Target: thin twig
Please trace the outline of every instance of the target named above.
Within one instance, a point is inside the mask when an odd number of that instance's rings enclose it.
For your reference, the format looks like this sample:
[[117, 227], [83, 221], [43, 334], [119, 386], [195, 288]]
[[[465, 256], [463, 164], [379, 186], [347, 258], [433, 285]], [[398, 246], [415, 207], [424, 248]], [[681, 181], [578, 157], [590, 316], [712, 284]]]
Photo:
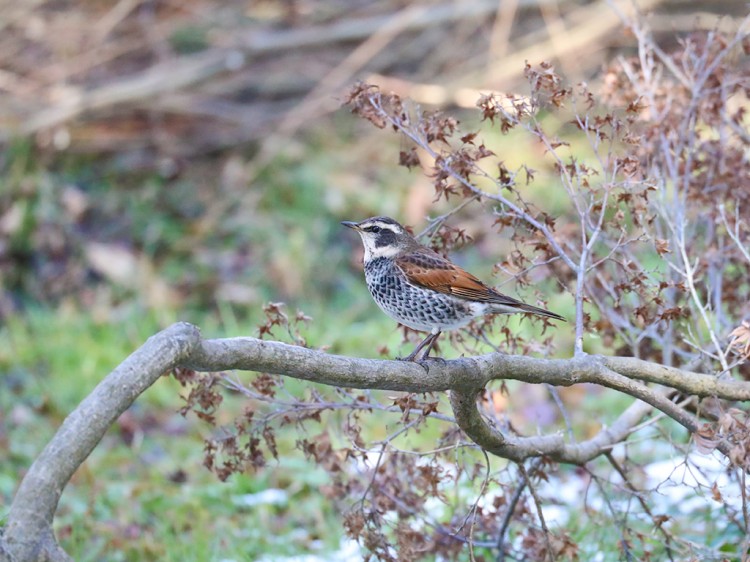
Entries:
[[614, 457], [610, 451], [604, 455], [623, 480], [627, 488], [631, 490], [643, 509], [651, 518], [656, 527], [665, 539], [665, 543], [666, 553], [670, 561], [674, 560], [672, 551], [671, 536], [664, 528], [662, 523], [657, 522], [650, 508], [644, 499], [642, 494], [631, 481], [624, 469]]
[[[530, 225], [543, 234], [557, 254], [574, 270], [578, 267], [558, 243], [547, 226], [534, 218], [526, 211], [500, 194], [492, 194], [480, 189], [457, 172], [444, 158], [441, 166], [442, 170], [475, 194], [485, 198], [497, 201], [519, 216]], [[424, 138], [401, 119], [392, 115], [384, 109], [380, 101], [380, 93], [375, 93], [369, 96], [370, 103], [380, 116], [423, 149], [436, 161], [440, 161], [440, 155]], [[478, 173], [482, 173], [481, 169], [475, 168]]]
[[530, 477], [522, 463], [518, 463], [519, 470], [526, 482], [526, 485], [533, 498], [541, 528], [544, 534], [546, 549], [546, 558], [553, 562], [554, 562], [555, 556], [550, 538], [550, 532], [547, 526], [542, 509], [542, 503], [532, 482]]
[[571, 442], [574, 443], [576, 442], [571, 419], [568, 411], [563, 401], [557, 388], [551, 385], [545, 383], [545, 387], [553, 398], [563, 418]]
[[468, 198], [448, 212], [432, 219], [428, 219], [428, 226], [415, 236], [417, 238], [421, 238], [428, 235], [431, 240], [445, 221], [449, 218], [457, 213], [470, 204], [480, 199], [480, 195], [475, 195]]
[[[527, 475], [522, 474], [521, 479], [518, 483], [516, 489], [511, 497], [501, 523], [500, 529], [498, 533], [497, 544], [498, 554], [496, 558], [496, 562], [505, 562], [505, 541], [508, 529], [512, 520], [514, 512], [527, 484]], [[530, 465], [532, 472], [536, 470], [541, 464], [541, 459], [535, 459]]]
[[[474, 550], [473, 538], [476, 521], [476, 516], [478, 505], [486, 490], [490, 477], [490, 460], [486, 451], [482, 450], [485, 460], [486, 472], [476, 499], [467, 515], [467, 520], [470, 516], [472, 520], [469, 532], [469, 548], [470, 558], [472, 562], [476, 561]], [[456, 534], [462, 529], [466, 522], [465, 518], [464, 523], [456, 532]]]
[[749, 264], [750, 262], [750, 250], [745, 246], [750, 246], [750, 244], [746, 244], [741, 241], [739, 229], [740, 225], [745, 223], [739, 219], [739, 203], [737, 201], [735, 211], [735, 224], [734, 229], [730, 227], [726, 214], [725, 205], [721, 204], [719, 207], [719, 212], [728, 234], [742, 254]]
[[613, 519], [616, 521], [621, 518], [622, 519], [619, 530], [620, 530], [620, 545], [626, 560], [629, 562], [634, 561], [633, 553], [632, 553], [627, 536], [629, 529], [626, 524], [627, 522], [627, 512], [623, 513], [612, 505], [609, 495], [603, 485], [598, 476], [589, 470], [592, 481], [596, 484]]

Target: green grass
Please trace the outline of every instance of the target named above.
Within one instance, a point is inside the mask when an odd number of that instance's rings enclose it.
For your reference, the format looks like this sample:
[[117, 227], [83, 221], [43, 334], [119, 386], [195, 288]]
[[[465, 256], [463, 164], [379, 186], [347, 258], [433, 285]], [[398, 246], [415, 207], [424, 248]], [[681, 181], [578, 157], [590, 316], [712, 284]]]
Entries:
[[[412, 348], [367, 295], [362, 272], [350, 266], [351, 249], [360, 242], [337, 222], [381, 213], [398, 217], [405, 213], [417, 174], [395, 166], [399, 140], [395, 137], [379, 137], [378, 144], [351, 142], [362, 131], [349, 123], [339, 138], [313, 137], [306, 146], [294, 145], [240, 190], [221, 183], [215, 162], [176, 180], [115, 173], [113, 164], [78, 158], [58, 163], [58, 169], [37, 170], [30, 145], [13, 146], [0, 185], [0, 198], [24, 201], [25, 226], [11, 242], [29, 258], [36, 258], [33, 231], [51, 223], [78, 245], [84, 241], [79, 228], [92, 230], [100, 239], [124, 244], [149, 263], [152, 276], [179, 290], [175, 305], [150, 302], [143, 288], [117, 286], [108, 279], [93, 280], [87, 298], [104, 305], [91, 307], [75, 295], [45, 300], [35, 295], [38, 271], [29, 266], [9, 289], [22, 304], [23, 313], [6, 316], [0, 328], [0, 452], [0, 525], [23, 473], [66, 416], [99, 381], [153, 333], [177, 320], [191, 321], [201, 327], [204, 337], [256, 336], [264, 301], [285, 301], [291, 316], [299, 308], [315, 320], [299, 328], [309, 345], [352, 356], [378, 357], [378, 347], [387, 346], [391, 357], [405, 355]], [[343, 534], [340, 510], [320, 492], [330, 477], [293, 447], [301, 433], [293, 424], [279, 431], [280, 460], [254, 472], [234, 476], [222, 483], [203, 467], [203, 444], [213, 430], [194, 416], [180, 417], [182, 387], [171, 378], [163, 378], [147, 390], [128, 413], [129, 419], [114, 426], [65, 489], [56, 520], [56, 534], [75, 560], [255, 560], [320, 552], [323, 560], [337, 550]], [[614, 419], [632, 400], [620, 394], [586, 386], [571, 411], [577, 434], [583, 438]], [[601, 546], [606, 560], [619, 559], [616, 533], [601, 522], [612, 521], [570, 506], [572, 517], [566, 529], [578, 543]], [[567, 199], [550, 168], [540, 166], [538, 180], [523, 193], [551, 213], [564, 213]], [[456, 254], [457, 260], [490, 282], [492, 263], [507, 247], [503, 235], [493, 232], [482, 250], [469, 247]], [[61, 186], [73, 183], [89, 197], [94, 211], [86, 225], [72, 225], [59, 215]], [[488, 143], [512, 168], [526, 162], [538, 148], [513, 136]], [[369, 445], [399, 428], [401, 416], [362, 413], [363, 437]], [[431, 450], [444, 426], [442, 421], [398, 439], [398, 446], [408, 450]], [[552, 283], [540, 282], [538, 289], [549, 298], [549, 308], [573, 319], [573, 299]], [[455, 483], [446, 493], [463, 515], [479, 490], [479, 481]], [[285, 491], [286, 502], [248, 507], [245, 496], [274, 488]], [[225, 278], [255, 291], [246, 301], [221, 298], [217, 288]], [[509, 383], [510, 402], [548, 402], [519, 383]], [[241, 397], [227, 396], [217, 416], [228, 424], [245, 405]], [[574, 330], [568, 325], [556, 331], [557, 355], [569, 357]], [[539, 337], [538, 327], [527, 320], [509, 318], [511, 330], [531, 339]], [[285, 388], [296, 397], [328, 389], [288, 379]], [[344, 413], [325, 414], [323, 422], [340, 442]], [[187, 49], [200, 48], [200, 30], [185, 30], [185, 37], [173, 37]], [[593, 335], [585, 342], [590, 351], [607, 352]], [[450, 359], [461, 354], [443, 339], [442, 354]], [[464, 457], [481, 465], [485, 457], [472, 451]], [[433, 216], [448, 209], [442, 202], [429, 209]], [[507, 466], [506, 461], [492, 458], [493, 470]], [[255, 374], [238, 373], [240, 380], [250, 382]], [[529, 421], [524, 431], [537, 432], [535, 421]], [[449, 413], [445, 395], [441, 397], [441, 412]], [[274, 337], [287, 340], [284, 330], [275, 329]], [[557, 421], [543, 431], [563, 430]], [[75, 246], [72, 260], [80, 259], [81, 249]], [[455, 515], [446, 506], [443, 521]], [[489, 337], [502, 348], [502, 336]], [[562, 474], [574, 474], [574, 469], [561, 467]], [[396, 393], [381, 393], [384, 402]]]
[[[251, 560], [265, 553], [291, 554], [309, 550], [309, 542], [318, 537], [328, 537], [325, 548], [336, 549], [340, 526], [332, 507], [314, 492], [328, 477], [292, 451], [288, 443], [280, 442], [284, 455], [277, 464], [255, 474], [235, 476], [224, 484], [202, 467], [203, 439], [210, 429], [191, 415], [185, 420], [177, 412], [181, 405], [179, 384], [166, 377], [147, 390], [129, 411], [141, 433], [131, 444], [123, 438], [121, 425], [116, 424], [73, 478], [61, 500], [55, 527], [64, 547], [77, 560]], [[8, 507], [18, 479], [62, 420], [102, 377], [160, 326], [148, 313], [123, 324], [95, 323], [83, 316], [37, 309], [24, 318], [13, 318], [0, 329], [0, 424], [8, 432], [9, 454], [0, 471], [0, 504]], [[280, 506], [242, 507], [241, 496], [274, 487], [286, 490], [290, 501]], [[228, 398], [223, 408], [225, 417], [241, 410], [241, 400]], [[174, 474], [184, 472], [186, 482], [174, 482]], [[294, 529], [306, 529], [306, 535], [298, 533], [289, 541]], [[138, 326], [136, 330], [123, 330], [123, 325]]]
[[[183, 389], [171, 378], [161, 379], [143, 395], [128, 412], [139, 434], [131, 443], [117, 423], [73, 478], [61, 500], [55, 528], [64, 548], [77, 560], [252, 560], [269, 555], [279, 557], [315, 552], [335, 552], [342, 537], [341, 519], [336, 507], [318, 491], [329, 481], [326, 473], [305, 460], [293, 444], [300, 435], [293, 425], [279, 432], [280, 460], [257, 472], [234, 476], [223, 483], [203, 468], [203, 440], [212, 430], [193, 416], [183, 418], [176, 412], [183, 404], [179, 397]], [[0, 426], [7, 431], [10, 462], [0, 465], [0, 500], [8, 506], [19, 477], [67, 414], [111, 370], [150, 335], [176, 318], [162, 311], [159, 315], [133, 309], [117, 322], [98, 322], [73, 310], [35, 308], [23, 317], [12, 317], [0, 330]], [[320, 318], [304, 331], [307, 338], [316, 345], [333, 344], [332, 352], [377, 357], [375, 342], [382, 342], [401, 353], [401, 334], [367, 299], [360, 307], [337, 317], [315, 309]], [[206, 337], [255, 333], [228, 310], [216, 317], [207, 316], [201, 327]], [[363, 414], [364, 437], [369, 444], [399, 428], [399, 415]], [[445, 424], [441, 422], [399, 439], [398, 446], [408, 450], [432, 448]], [[242, 497], [271, 488], [285, 490], [288, 500], [278, 505], [245, 506]], [[228, 395], [218, 417], [226, 422], [242, 409], [243, 400]], [[310, 383], [288, 379], [286, 389], [300, 397], [310, 390]], [[344, 418], [341, 412], [324, 417], [327, 427], [338, 427]], [[455, 489], [451, 501], [472, 496], [476, 491]], [[239, 372], [241, 380], [250, 381], [254, 375]], [[184, 474], [185, 482], [174, 481], [177, 474]], [[456, 355], [448, 347], [445, 355]], [[443, 399], [442, 411], [449, 411]], [[309, 432], [318, 432], [314, 423]]]

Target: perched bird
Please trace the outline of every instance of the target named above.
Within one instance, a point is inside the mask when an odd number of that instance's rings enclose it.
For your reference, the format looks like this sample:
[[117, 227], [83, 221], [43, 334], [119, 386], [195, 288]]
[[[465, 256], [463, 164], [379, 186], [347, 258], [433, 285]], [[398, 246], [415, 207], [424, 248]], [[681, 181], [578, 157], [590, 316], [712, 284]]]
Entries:
[[427, 358], [441, 331], [457, 329], [467, 324], [474, 318], [489, 314], [530, 313], [565, 321], [561, 315], [525, 303], [500, 293], [432, 250], [422, 245], [397, 222], [389, 217], [374, 217], [358, 222], [344, 221], [340, 223], [359, 232], [364, 246], [364, 269], [367, 286], [375, 301], [386, 314], [398, 322], [413, 329], [430, 333], [405, 360], [413, 362], [425, 347], [422, 359]]

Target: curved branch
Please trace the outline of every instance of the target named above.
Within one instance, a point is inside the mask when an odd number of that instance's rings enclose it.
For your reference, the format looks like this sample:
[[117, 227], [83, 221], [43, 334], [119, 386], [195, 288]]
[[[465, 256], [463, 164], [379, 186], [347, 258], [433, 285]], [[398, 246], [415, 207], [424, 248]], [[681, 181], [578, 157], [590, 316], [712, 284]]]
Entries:
[[10, 507], [5, 528], [0, 543], [0, 553], [5, 549], [12, 561], [41, 560], [71, 560], [56, 543], [52, 530], [52, 522], [61, 495], [70, 478], [97, 445], [107, 430], [138, 396], [166, 372], [182, 362], [200, 342], [200, 331], [190, 324], [178, 323], [153, 336], [140, 348], [132, 354], [100, 383], [63, 422], [56, 434], [34, 462], [25, 476]]
[[[581, 464], [605, 452], [628, 436], [638, 422], [656, 407], [694, 433], [699, 427], [699, 420], [676, 405], [661, 391], [650, 388], [640, 381], [655, 382], [696, 395], [745, 400], [750, 397], [750, 383], [726, 380], [627, 358], [580, 355], [574, 358], [554, 360], [496, 354], [447, 361], [431, 360], [423, 364], [344, 357], [296, 346], [250, 338], [203, 340], [197, 327], [186, 323], [178, 323], [153, 336], [103, 380], [66, 419], [26, 474], [11, 505], [0, 539], [0, 561], [70, 560], [56, 543], [52, 530], [52, 522], [62, 491], [75, 471], [93, 450], [107, 430], [135, 399], [164, 373], [180, 366], [205, 371], [239, 369], [280, 374], [319, 383], [350, 388], [391, 390], [412, 392], [451, 391], [451, 401], [458, 424], [471, 439], [491, 453], [517, 461], [543, 454], [561, 462]], [[545, 383], [562, 386], [588, 382], [612, 388], [638, 398], [614, 423], [591, 439], [578, 443], [566, 443], [561, 435], [525, 437], [505, 435], [488, 423], [479, 412], [476, 402], [477, 392], [493, 379], [513, 379], [530, 383]], [[729, 453], [730, 443], [722, 440], [717, 446], [725, 455]]]
[[[662, 393], [656, 391], [617, 372], [602, 364], [602, 357], [590, 356], [579, 356], [569, 360], [538, 360], [522, 356], [500, 356], [528, 368], [510, 371], [506, 376], [492, 377], [520, 380], [527, 382], [545, 382], [549, 384], [567, 386], [577, 383], [588, 382], [617, 390], [630, 395], [658, 409], [679, 423], [693, 434], [701, 427], [698, 418], [679, 407]], [[590, 440], [579, 445], [554, 446], [548, 451], [540, 444], [530, 443], [525, 457], [507, 457], [517, 461], [541, 454], [547, 455], [563, 462], [579, 463], [584, 462], [602, 453], [603, 449], [592, 448], [593, 442]], [[461, 417], [456, 410], [456, 420], [469, 437], [494, 454], [496, 447], [503, 447], [507, 445], [507, 436], [498, 437], [498, 432], [491, 429], [476, 410], [475, 414], [464, 413], [471, 419], [464, 428]], [[533, 363], [546, 364], [551, 370], [558, 369], [546, 375], [545, 380], [539, 380], [540, 373]], [[719, 441], [716, 447], [724, 454], [729, 456], [732, 445], [729, 441]], [[710, 386], [708, 379], [716, 380], [709, 376], [689, 373], [697, 381], [706, 386]], [[737, 382], [728, 384], [739, 389], [741, 394], [748, 383]], [[608, 447], [615, 443], [603, 437], [603, 444]], [[577, 449], [585, 443], [588, 456], [582, 454], [583, 449]], [[660, 370], [653, 369], [652, 375], [656, 377]], [[532, 449], [536, 444], [538, 451]], [[533, 362], [527, 365], [529, 358]], [[484, 356], [478, 359], [490, 357]]]
[[457, 423], [468, 437], [486, 450], [498, 456], [521, 462], [530, 457], [546, 456], [558, 462], [581, 465], [611, 449], [614, 445], [625, 439], [631, 432], [636, 424], [653, 410], [652, 406], [636, 400], [610, 427], [605, 427], [591, 439], [573, 444], [565, 442], [562, 434], [550, 436], [517, 437], [505, 435], [490, 425], [481, 415], [476, 406], [476, 394], [463, 391], [452, 391], [450, 396]]

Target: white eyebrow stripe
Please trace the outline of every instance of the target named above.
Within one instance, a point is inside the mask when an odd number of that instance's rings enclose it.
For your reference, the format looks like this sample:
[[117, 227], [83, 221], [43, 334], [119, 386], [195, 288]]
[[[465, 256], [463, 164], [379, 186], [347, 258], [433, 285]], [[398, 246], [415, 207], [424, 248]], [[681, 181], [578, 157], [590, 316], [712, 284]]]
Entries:
[[364, 225], [364, 229], [365, 228], [373, 226], [377, 226], [383, 229], [387, 229], [395, 233], [399, 233], [398, 227], [390, 223], [386, 223], [381, 221], [373, 221], [372, 223], [368, 223]]

